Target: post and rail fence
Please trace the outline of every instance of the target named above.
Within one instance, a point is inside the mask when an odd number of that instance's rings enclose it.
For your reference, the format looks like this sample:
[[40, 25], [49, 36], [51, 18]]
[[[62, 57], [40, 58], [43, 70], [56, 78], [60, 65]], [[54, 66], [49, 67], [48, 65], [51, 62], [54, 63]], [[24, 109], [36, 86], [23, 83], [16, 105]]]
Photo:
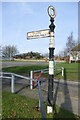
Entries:
[[16, 83], [15, 77], [21, 78], [27, 80], [31, 81], [30, 80], [30, 79], [31, 78], [27, 77], [13, 73], [4, 72], [0, 72], [1, 76], [0, 74], [0, 78], [7, 79], [11, 79], [11, 83], [10, 81], [11, 85], [11, 92], [14, 93], [15, 93], [15, 81]]
[[[38, 70], [30, 71], [30, 76], [31, 80], [30, 85], [30, 89], [33, 89], [35, 84], [41, 76], [43, 74], [45, 74], [49, 72], [49, 69], [40, 69], [42, 70]], [[56, 67], [55, 66], [54, 71], [61, 71], [62, 77], [64, 76], [64, 68], [62, 67]], [[36, 73], [39, 73], [38, 77], [34, 77], [38, 74]]]
[[[30, 74], [31, 72], [31, 76], [29, 77], [27, 77], [13, 73], [1, 72], [0, 73], [0, 78], [3, 79], [1, 78], [7, 79], [11, 79], [11, 83], [10, 81], [11, 85], [11, 93], [15, 93], [15, 83], [16, 79], [15, 81], [15, 76], [21, 78], [25, 79], [30, 81], [30, 89], [32, 89], [32, 82], [31, 84], [33, 77], [33, 73], [32, 75], [33, 72], [31, 70]], [[41, 91], [40, 84], [39, 80], [38, 81], [39, 96], [39, 107], [41, 107], [42, 120], [44, 120], [46, 117], [46, 115], [43, 103]], [[9, 77], [6, 75], [10, 75], [10, 77]], [[36, 82], [36, 80], [33, 81]], [[6, 76], [4, 76], [5, 74]], [[40, 77], [39, 76], [39, 78], [40, 78]]]
[[[41, 91], [40, 85], [40, 81], [39, 80], [42, 74], [44, 73], [45, 74], [49, 72], [49, 69], [40, 69], [42, 70], [38, 70], [30, 71], [30, 77], [27, 77], [13, 73], [4, 72], [0, 72], [0, 78], [2, 78], [11, 80], [10, 84], [11, 82], [11, 93], [15, 93], [15, 89], [16, 77], [21, 78], [27, 80], [29, 80], [30, 89], [32, 90], [34, 87], [35, 83], [39, 84], [38, 85], [39, 93], [39, 107], [41, 107], [41, 109], [42, 119], [46, 118], [46, 115], [43, 103]], [[55, 68], [55, 70], [62, 70], [62, 77], [64, 74], [64, 68], [63, 67], [61, 68]], [[35, 74], [36, 74], [39, 73], [37, 77], [35, 78], [34, 79]]]

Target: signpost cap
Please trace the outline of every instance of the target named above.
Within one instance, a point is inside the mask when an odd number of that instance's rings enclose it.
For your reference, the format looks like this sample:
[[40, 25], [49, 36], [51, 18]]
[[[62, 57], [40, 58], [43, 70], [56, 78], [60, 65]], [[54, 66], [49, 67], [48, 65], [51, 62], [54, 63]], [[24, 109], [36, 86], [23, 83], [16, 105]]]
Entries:
[[[53, 20], [56, 16], [56, 12], [54, 7], [50, 5], [48, 8], [48, 13], [49, 15]], [[53, 10], [53, 14], [51, 14], [51, 10]]]

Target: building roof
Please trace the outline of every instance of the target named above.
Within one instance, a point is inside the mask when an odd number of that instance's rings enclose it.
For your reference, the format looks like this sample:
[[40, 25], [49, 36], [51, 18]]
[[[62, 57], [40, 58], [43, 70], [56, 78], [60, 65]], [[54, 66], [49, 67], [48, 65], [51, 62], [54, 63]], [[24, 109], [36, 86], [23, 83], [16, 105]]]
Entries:
[[80, 44], [78, 44], [78, 45], [74, 47], [71, 51], [80, 51]]

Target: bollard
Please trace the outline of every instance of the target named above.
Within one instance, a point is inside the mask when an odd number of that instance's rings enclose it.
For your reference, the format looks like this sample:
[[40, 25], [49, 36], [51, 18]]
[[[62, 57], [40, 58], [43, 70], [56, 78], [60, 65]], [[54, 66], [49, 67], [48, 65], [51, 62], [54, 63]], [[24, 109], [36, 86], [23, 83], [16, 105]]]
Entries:
[[30, 79], [31, 77], [30, 84], [30, 88], [32, 91], [33, 87], [33, 71], [31, 71], [30, 74]]
[[64, 68], [62, 66], [62, 76], [64, 76]]
[[1, 71], [1, 79], [3, 77], [3, 73]]
[[[34, 88], [35, 83], [33, 79], [33, 88]], [[33, 72], [33, 78], [34, 80], [34, 70]]]
[[40, 98], [39, 100], [39, 109], [40, 107]]
[[14, 75], [12, 73], [11, 85], [11, 92], [14, 93]]

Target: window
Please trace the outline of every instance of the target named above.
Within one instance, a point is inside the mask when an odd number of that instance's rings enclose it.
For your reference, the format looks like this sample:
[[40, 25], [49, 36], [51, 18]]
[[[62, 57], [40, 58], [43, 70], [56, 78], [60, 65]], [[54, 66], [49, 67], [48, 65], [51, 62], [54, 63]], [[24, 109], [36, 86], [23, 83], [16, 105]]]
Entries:
[[73, 55], [73, 59], [76, 59], [75, 55], [74, 57]]
[[80, 59], [80, 56], [78, 56], [78, 59]]

